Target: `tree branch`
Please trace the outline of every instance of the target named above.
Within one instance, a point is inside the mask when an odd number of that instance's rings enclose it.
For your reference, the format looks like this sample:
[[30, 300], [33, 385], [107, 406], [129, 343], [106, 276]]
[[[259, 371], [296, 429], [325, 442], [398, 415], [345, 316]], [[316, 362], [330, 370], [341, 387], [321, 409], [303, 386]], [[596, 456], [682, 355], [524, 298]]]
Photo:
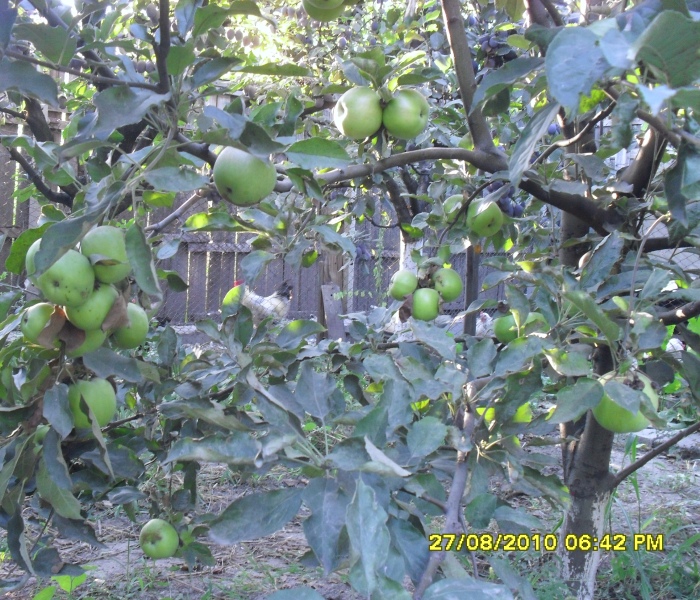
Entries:
[[699, 315], [700, 315], [700, 301], [695, 301], [683, 305], [679, 307], [659, 314], [658, 316], [665, 325], [675, 325], [686, 322], [690, 319]]
[[539, 0], [549, 14], [555, 26], [564, 27], [565, 25], [560, 13], [554, 5], [551, 0]]
[[49, 201], [69, 207], [72, 207], [74, 197], [64, 192], [55, 192], [48, 187], [39, 174], [17, 149], [10, 147], [8, 150], [12, 159], [16, 161], [22, 168], [25, 172], [30, 180], [41, 194], [45, 196]]
[[159, 93], [164, 94], [170, 92], [170, 84], [166, 61], [169, 53], [171, 40], [170, 35], [169, 4], [169, 0], [159, 0], [159, 29], [160, 41], [155, 48], [157, 72], [159, 77], [158, 88]]
[[445, 25], [463, 105], [465, 111], [470, 132], [476, 148], [489, 154], [496, 154], [501, 153], [494, 146], [489, 127], [487, 122], [479, 108], [471, 109], [476, 86], [475, 76], [472, 64], [471, 52], [466, 35], [466, 29], [461, 13], [461, 6], [459, 0], [442, 0], [442, 6]]
[[88, 79], [96, 83], [100, 83], [108, 85], [126, 85], [137, 88], [141, 88], [156, 92], [160, 91], [158, 86], [151, 84], [126, 80], [98, 75], [89, 74], [82, 71], [34, 58], [15, 51], [5, 50], [4, 54], [9, 57], [54, 70], [74, 75], [79, 77]]
[[624, 469], [618, 472], [610, 482], [610, 490], [614, 489], [628, 477], [633, 473], [641, 468], [651, 460], [693, 433], [700, 430], [700, 421], [683, 430], [657, 447], [652, 449], [639, 459]]
[[[399, 186], [396, 182], [390, 175], [385, 173], [383, 178], [389, 194], [389, 198], [398, 218], [399, 224], [410, 224], [412, 220], [413, 216], [409, 210], [401, 194], [401, 190]], [[410, 241], [410, 235], [402, 229], [402, 236], [405, 242]]]

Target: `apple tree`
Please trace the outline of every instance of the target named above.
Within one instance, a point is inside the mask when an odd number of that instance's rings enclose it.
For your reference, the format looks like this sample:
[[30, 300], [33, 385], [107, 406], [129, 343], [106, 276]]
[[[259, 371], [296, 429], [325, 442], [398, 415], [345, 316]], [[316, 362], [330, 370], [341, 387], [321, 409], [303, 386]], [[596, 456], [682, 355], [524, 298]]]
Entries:
[[[326, 573], [343, 569], [357, 592], [371, 598], [513, 597], [536, 598], [529, 579], [496, 553], [509, 535], [547, 533], [570, 595], [592, 599], [601, 554], [590, 542], [603, 536], [605, 507], [615, 487], [657, 453], [659, 448], [616, 474], [609, 467], [614, 432], [647, 424], [666, 428], [655, 390], [670, 382], [697, 407], [700, 298], [693, 275], [672, 259], [680, 251], [693, 253], [698, 240], [698, 90], [700, 40], [696, 2], [589, 3], [582, 14], [574, 3], [535, 0], [488, 3], [305, 1], [301, 6], [243, 0], [215, 4], [194, 0], [112, 3], [0, 2], [0, 115], [19, 130], [0, 139], [23, 176], [15, 196], [42, 203], [42, 222], [15, 239], [5, 269], [28, 277], [34, 287], [4, 287], [0, 298], [1, 514], [13, 560], [28, 574], [75, 573], [41, 537], [29, 540], [21, 507], [32, 501], [58, 535], [100, 544], [82, 509], [104, 496], [136, 518], [138, 509], [172, 521], [181, 535], [178, 555], [191, 564], [212, 561], [205, 541], [228, 545], [274, 533], [307, 507], [304, 530], [312, 555]], [[252, 250], [238, 268], [252, 282], [276, 257], [301, 270], [327, 252], [355, 258], [354, 224], [366, 221], [401, 230], [407, 276], [383, 306], [348, 316], [347, 338], [314, 340], [324, 328], [313, 320], [257, 324], [235, 294], [222, 306], [221, 317], [198, 325], [221, 349], [190, 353], [170, 327], [147, 328], [163, 301], [163, 287], [184, 287], [181, 275], [158, 268], [171, 249], [161, 234], [203, 197], [212, 207], [185, 219], [181, 231], [253, 233]], [[245, 473], [264, 473], [275, 467], [302, 470], [307, 485], [245, 495], [216, 516], [198, 513], [198, 472], [204, 463], [222, 463]], [[464, 328], [456, 336], [435, 319], [440, 299], [456, 298], [442, 276], [466, 252]], [[477, 312], [496, 308], [479, 294], [478, 267], [485, 249], [495, 249], [484, 286], [504, 285], [506, 326], [475, 337]], [[542, 497], [563, 515], [558, 534], [488, 485], [495, 480], [528, 497]], [[142, 491], [147, 461], [184, 477], [166, 503]], [[68, 257], [84, 266], [83, 298], [55, 294], [75, 268], [55, 270]], [[486, 581], [477, 565], [455, 560], [454, 549], [479, 552], [501, 582]], [[147, 224], [150, 212], [184, 194], [190, 199], [159, 223]], [[551, 458], [535, 449], [544, 443], [561, 446], [561, 474], [548, 473]], [[105, 225], [120, 232], [115, 245], [89, 241]], [[607, 160], [632, 146], [637, 154], [620, 170]], [[61, 132], [51, 130], [46, 107], [66, 115]], [[666, 352], [669, 328], [685, 343], [684, 351]], [[402, 336], [385, 334], [397, 313], [405, 325]], [[109, 290], [90, 310], [80, 308], [102, 288]], [[669, 445], [700, 428], [697, 424], [679, 432]], [[113, 421], [113, 398], [126, 413]], [[532, 412], [532, 400], [551, 408]], [[96, 399], [87, 384], [103, 388]]]

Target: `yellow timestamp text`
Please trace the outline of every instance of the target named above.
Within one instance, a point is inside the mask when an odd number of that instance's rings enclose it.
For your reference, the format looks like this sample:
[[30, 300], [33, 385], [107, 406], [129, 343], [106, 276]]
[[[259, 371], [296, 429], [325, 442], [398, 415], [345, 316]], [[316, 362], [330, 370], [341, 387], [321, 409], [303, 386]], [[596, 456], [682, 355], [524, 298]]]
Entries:
[[621, 552], [631, 549], [638, 551], [643, 549], [650, 552], [664, 550], [664, 534], [635, 534], [631, 535], [616, 533], [604, 534], [600, 538], [586, 534], [579, 535], [569, 534], [562, 539], [554, 533], [544, 534], [540, 533], [520, 534], [485, 533], [453, 534], [429, 534], [429, 551], [459, 551], [482, 552], [503, 551], [508, 552], [533, 550], [537, 551], [554, 552], [558, 550], [561, 543], [566, 551], [596, 552], [600, 550], [604, 551]]

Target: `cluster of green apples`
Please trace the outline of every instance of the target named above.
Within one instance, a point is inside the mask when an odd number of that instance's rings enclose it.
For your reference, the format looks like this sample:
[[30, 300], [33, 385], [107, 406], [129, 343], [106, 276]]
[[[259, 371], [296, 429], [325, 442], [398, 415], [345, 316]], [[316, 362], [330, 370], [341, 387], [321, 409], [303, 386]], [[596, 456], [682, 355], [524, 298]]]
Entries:
[[[149, 327], [149, 320], [143, 308], [133, 303], [126, 303], [119, 289], [131, 272], [123, 230], [112, 226], [100, 226], [92, 229], [83, 238], [78, 249], [70, 249], [43, 273], [36, 275], [35, 258], [43, 239], [35, 240], [26, 253], [26, 269], [28, 278], [42, 294], [44, 300], [27, 308], [22, 315], [20, 329], [26, 341], [50, 349], [58, 349], [63, 342], [67, 358], [77, 358], [102, 346], [108, 338], [113, 346], [125, 349], [135, 348], [145, 341]], [[116, 412], [116, 397], [112, 384], [104, 379], [95, 378], [88, 380], [78, 380], [69, 386], [68, 397], [76, 428], [90, 428], [88, 417], [81, 407], [81, 397], [88, 404], [101, 428], [109, 423]]]
[[311, 18], [321, 22], [328, 22], [337, 19], [345, 10], [349, 6], [356, 4], [358, 0], [302, 0], [302, 6], [306, 12]]
[[[112, 226], [100, 226], [92, 229], [83, 238], [78, 249], [70, 249], [43, 273], [36, 275], [35, 257], [41, 246], [42, 239], [35, 240], [26, 253], [26, 269], [28, 278], [41, 292], [45, 301], [29, 307], [23, 314], [20, 328], [26, 340], [50, 348], [56, 348], [65, 337], [70, 337], [72, 343], [67, 345], [67, 354], [69, 358], [79, 357], [102, 346], [108, 336], [115, 347], [128, 349], [137, 347], [144, 341], [148, 332], [149, 320], [144, 310], [136, 304], [128, 303], [125, 308], [125, 314], [116, 321], [116, 326], [112, 327], [113, 320], [107, 320], [121, 295], [115, 284], [122, 282], [131, 272], [127, 254], [123, 230]], [[75, 339], [82, 342], [75, 346]]]
[[374, 90], [364, 85], [347, 90], [339, 99], [334, 108], [334, 123], [343, 135], [355, 140], [361, 140], [374, 136], [383, 124], [389, 134], [400, 139], [412, 139], [424, 131], [428, 123], [430, 107], [426, 98], [415, 89], [404, 89], [397, 91], [383, 108], [381, 96]]
[[412, 316], [417, 319], [427, 321], [434, 320], [438, 315], [441, 300], [445, 302], [451, 302], [455, 300], [461, 295], [463, 287], [462, 280], [458, 273], [450, 268], [444, 267], [435, 271], [430, 278], [430, 286], [417, 288], [419, 281], [415, 273], [407, 269], [398, 270], [392, 277], [389, 289], [389, 295], [396, 300], [404, 300], [412, 295]]

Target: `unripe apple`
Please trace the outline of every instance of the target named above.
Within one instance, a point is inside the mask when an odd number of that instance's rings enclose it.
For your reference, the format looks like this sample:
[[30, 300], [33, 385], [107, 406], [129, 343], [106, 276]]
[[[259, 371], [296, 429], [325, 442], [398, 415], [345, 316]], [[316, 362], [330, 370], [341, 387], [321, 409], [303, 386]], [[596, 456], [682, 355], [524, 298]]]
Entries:
[[430, 106], [425, 97], [418, 91], [411, 89], [398, 91], [384, 109], [382, 117], [383, 125], [390, 134], [400, 139], [412, 139], [424, 131], [428, 122]]
[[100, 328], [115, 301], [119, 294], [117, 290], [114, 286], [102, 283], [98, 283], [97, 287], [92, 292], [84, 303], [78, 307], [72, 308], [66, 308], [66, 316], [71, 323], [80, 329], [88, 331]]
[[225, 147], [217, 158], [213, 171], [213, 177], [216, 188], [223, 198], [234, 205], [242, 207], [251, 206], [261, 201], [273, 191], [276, 184], [277, 177], [275, 168], [272, 162], [261, 159], [245, 151], [231, 147]]
[[143, 308], [136, 304], [131, 302], [127, 304], [127, 312], [129, 324], [125, 326], [117, 328], [112, 335], [112, 340], [117, 347], [125, 349], [136, 348], [144, 342], [147, 336], [149, 328], [149, 320], [147, 315]]
[[91, 259], [97, 281], [105, 283], [115, 283], [127, 277], [132, 270], [127, 255], [124, 230], [113, 226], [98, 226], [89, 231], [82, 239], [80, 247], [81, 253]]
[[420, 288], [413, 293], [413, 302], [412, 315], [415, 319], [427, 321], [433, 320], [438, 316], [439, 310], [439, 305], [440, 297], [437, 291], [431, 288]]
[[101, 347], [105, 341], [108, 334], [101, 329], [92, 329], [94, 330], [85, 331], [85, 339], [81, 345], [71, 351], [66, 350], [66, 356], [69, 358], [78, 358]]
[[[32, 306], [25, 310], [21, 318], [20, 329], [25, 338], [30, 342], [37, 343], [40, 335], [50, 320], [55, 309], [55, 305], [50, 303], [40, 303]], [[55, 347], [52, 343], [49, 347]]]
[[78, 307], [86, 301], [93, 289], [95, 280], [94, 272], [89, 260], [78, 251], [70, 249], [48, 269], [37, 278], [36, 285], [48, 301], [68, 307]]
[[[338, 18], [344, 11], [347, 6], [342, 3], [336, 6], [331, 7], [325, 6], [318, 6], [311, 2], [313, 0], [302, 0], [302, 5], [309, 17], [321, 22], [328, 22]], [[315, 0], [317, 3], [323, 0]]]
[[403, 269], [398, 271], [392, 276], [389, 291], [389, 295], [396, 300], [404, 300], [406, 296], [412, 294], [416, 289], [418, 284], [418, 280], [415, 274], [411, 271], [407, 269]]
[[372, 136], [380, 129], [382, 122], [382, 111], [379, 95], [369, 87], [360, 86], [350, 89], [341, 96], [334, 108], [333, 115], [335, 124], [342, 134], [352, 139], [361, 140]]
[[[615, 402], [605, 393], [600, 402], [592, 411], [595, 418], [602, 427], [616, 433], [629, 433], [641, 431], [650, 424], [649, 420], [642, 414], [641, 409], [634, 414]], [[651, 380], [644, 374], [636, 371], [633, 375], [619, 376], [613, 371], [602, 376], [599, 381], [604, 385], [607, 381], [614, 380], [637, 389], [643, 387], [643, 392], [650, 400], [654, 408], [658, 410], [659, 398], [653, 387]]]
[[463, 287], [462, 279], [457, 272], [450, 268], [441, 268], [432, 275], [432, 280], [435, 288], [439, 293], [445, 302], [451, 302], [455, 300], [461, 295]]
[[493, 324], [493, 328], [494, 334], [500, 343], [506, 344], [516, 339], [518, 335], [518, 331], [514, 316], [511, 313], [494, 319]]
[[470, 203], [468, 210], [466, 222], [469, 229], [473, 231], [476, 235], [483, 237], [490, 237], [499, 231], [503, 224], [503, 215], [500, 209], [496, 203], [492, 201], [485, 202], [480, 201]]
[[139, 542], [142, 550], [146, 556], [155, 559], [159, 559], [172, 557], [176, 552], [179, 546], [179, 537], [176, 529], [169, 523], [161, 519], [152, 519], [142, 527], [139, 537]]
[[[527, 402], [518, 407], [511, 420], [514, 423], [527, 423], [531, 422], [533, 415], [529, 404]], [[484, 414], [484, 421], [487, 423], [491, 423], [495, 418], [496, 413], [494, 406], [487, 409], [483, 407], [480, 407], [475, 410], [479, 415]]]
[[83, 398], [93, 413], [100, 427], [107, 426], [116, 413], [116, 397], [114, 389], [109, 381], [99, 378], [95, 378], [91, 380], [81, 380], [68, 386], [68, 399], [75, 427], [79, 429], [91, 428], [87, 414], [80, 408], [80, 398]]

